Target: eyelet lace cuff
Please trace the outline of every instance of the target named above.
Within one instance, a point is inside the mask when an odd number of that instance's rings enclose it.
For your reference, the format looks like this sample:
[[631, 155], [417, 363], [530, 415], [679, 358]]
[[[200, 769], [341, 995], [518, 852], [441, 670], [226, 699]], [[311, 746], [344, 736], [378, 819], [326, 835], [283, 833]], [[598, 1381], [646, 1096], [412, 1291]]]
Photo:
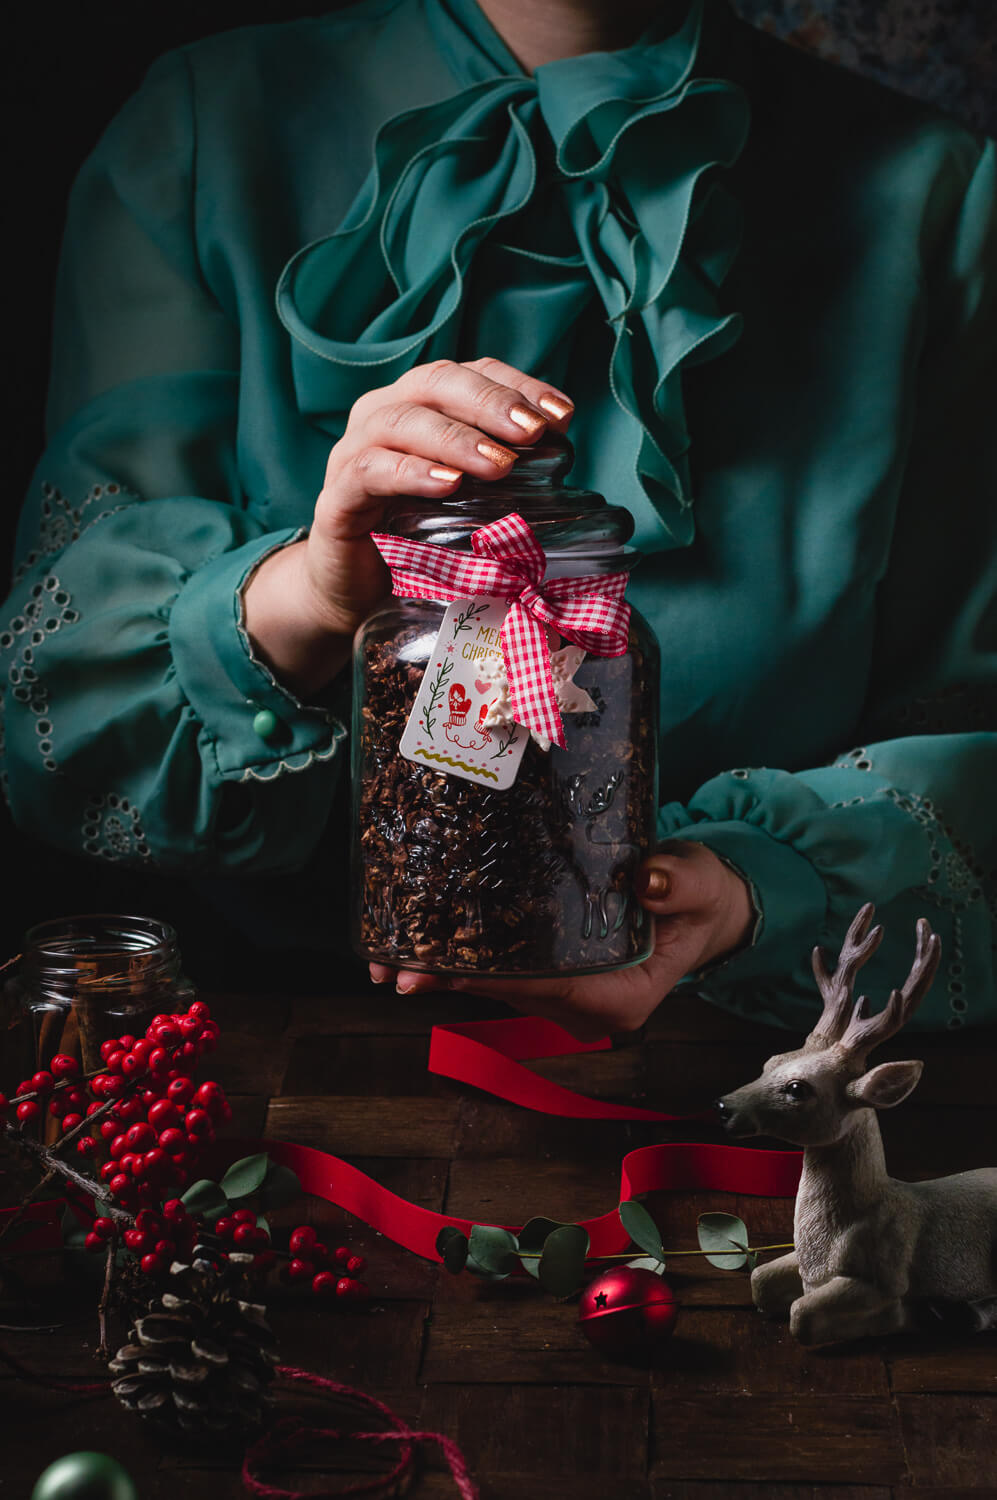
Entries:
[[[288, 530], [259, 538], [214, 559], [190, 575], [171, 606], [169, 636], [178, 682], [202, 726], [202, 744], [213, 758], [220, 779], [268, 781], [285, 772], [299, 770], [333, 756], [348, 733], [344, 723], [325, 706], [305, 705], [278, 683], [269, 668], [254, 653], [244, 626], [241, 589], [267, 555], [301, 538], [302, 530]], [[265, 742], [254, 728], [254, 719], [266, 709], [278, 720], [282, 733]]]

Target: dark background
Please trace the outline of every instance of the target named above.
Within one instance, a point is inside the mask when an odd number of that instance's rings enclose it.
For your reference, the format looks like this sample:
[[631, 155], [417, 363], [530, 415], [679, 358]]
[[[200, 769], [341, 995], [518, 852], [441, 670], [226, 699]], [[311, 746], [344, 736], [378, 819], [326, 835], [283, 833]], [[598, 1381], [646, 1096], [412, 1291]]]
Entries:
[[[6, 178], [8, 273], [5, 327], [9, 373], [4, 495], [0, 505], [0, 594], [5, 596], [16, 515], [42, 448], [42, 418], [49, 349], [51, 294], [68, 190], [79, 166], [114, 113], [139, 84], [150, 62], [164, 51], [230, 27], [291, 19], [337, 8], [336, 4], [194, 4], [176, 0], [170, 5], [72, 4], [11, 7], [5, 25]], [[990, 0], [735, 0], [736, 7], [750, 21], [834, 60], [939, 104], [975, 127], [995, 132], [997, 6]], [[0, 800], [0, 852], [7, 878], [0, 902], [0, 962], [19, 947], [21, 935], [29, 923], [76, 910], [135, 910], [163, 916], [179, 925], [192, 970], [207, 982], [218, 982], [208, 970], [236, 961], [246, 942], [171, 881], [80, 860], [30, 845], [13, 827]], [[266, 986], [281, 971], [279, 961], [253, 961], [252, 978]]]

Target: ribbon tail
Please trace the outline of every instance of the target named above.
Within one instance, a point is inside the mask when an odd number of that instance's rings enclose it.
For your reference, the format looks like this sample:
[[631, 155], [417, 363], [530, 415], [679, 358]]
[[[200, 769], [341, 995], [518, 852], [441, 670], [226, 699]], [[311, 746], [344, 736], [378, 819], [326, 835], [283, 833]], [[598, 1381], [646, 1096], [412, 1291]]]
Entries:
[[555, 694], [546, 629], [519, 600], [511, 603], [501, 631], [501, 640], [509, 685], [509, 697], [514, 720], [560, 748], [565, 749], [564, 730]]

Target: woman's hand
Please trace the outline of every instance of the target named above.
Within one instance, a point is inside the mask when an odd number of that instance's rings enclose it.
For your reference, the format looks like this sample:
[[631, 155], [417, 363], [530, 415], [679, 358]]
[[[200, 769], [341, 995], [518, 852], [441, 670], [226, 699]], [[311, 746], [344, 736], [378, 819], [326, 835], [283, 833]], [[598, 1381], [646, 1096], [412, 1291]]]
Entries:
[[444, 976], [395, 969], [371, 962], [369, 969], [375, 984], [395, 979], [400, 993], [420, 993], [444, 988], [497, 998], [526, 1013], [552, 1019], [581, 1040], [592, 1040], [608, 1033], [637, 1031], [680, 979], [718, 958], [731, 953], [749, 940], [756, 917], [747, 883], [704, 845], [689, 841], [670, 841], [644, 863], [638, 873], [635, 891], [643, 907], [656, 917], [655, 952], [642, 964], [608, 974], [563, 979], [515, 980]]
[[516, 457], [504, 444], [526, 445], [536, 441], [548, 426], [564, 430], [574, 410], [571, 401], [561, 392], [496, 359], [483, 358], [464, 365], [444, 360], [414, 368], [388, 387], [367, 392], [352, 408], [344, 435], [332, 449], [308, 538], [272, 554], [255, 570], [244, 591], [245, 624], [252, 641], [280, 681], [305, 697], [322, 689], [347, 660], [355, 630], [389, 591], [389, 574], [369, 535], [382, 525], [387, 500], [400, 495], [440, 500], [452, 495], [466, 473], [482, 480], [504, 478]]

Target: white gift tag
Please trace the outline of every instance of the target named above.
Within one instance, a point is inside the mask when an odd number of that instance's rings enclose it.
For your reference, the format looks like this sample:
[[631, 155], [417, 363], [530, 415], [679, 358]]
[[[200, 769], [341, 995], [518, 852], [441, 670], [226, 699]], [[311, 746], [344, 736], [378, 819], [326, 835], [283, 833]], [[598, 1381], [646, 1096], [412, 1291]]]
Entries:
[[508, 606], [504, 599], [487, 597], [454, 601], [448, 607], [400, 742], [400, 754], [414, 762], [498, 790], [509, 788], [515, 780], [529, 737], [529, 732], [515, 722], [485, 729], [484, 722], [497, 697], [496, 682], [487, 669], [490, 663], [503, 663], [500, 634]]

